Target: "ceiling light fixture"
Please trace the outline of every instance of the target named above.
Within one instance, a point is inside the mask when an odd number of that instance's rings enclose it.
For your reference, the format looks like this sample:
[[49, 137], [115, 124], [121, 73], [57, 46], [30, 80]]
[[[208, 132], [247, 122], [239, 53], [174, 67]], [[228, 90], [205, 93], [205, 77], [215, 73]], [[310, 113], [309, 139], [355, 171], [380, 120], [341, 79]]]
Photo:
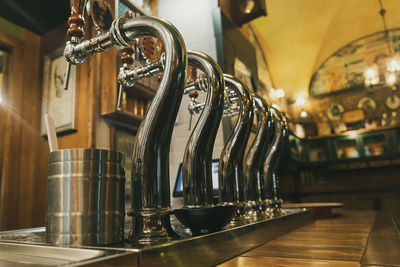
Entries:
[[385, 41], [388, 47], [388, 55], [386, 55], [385, 66], [381, 66], [384, 68], [379, 68], [378, 63], [376, 58], [375, 62], [365, 70], [364, 75], [364, 83], [371, 93], [373, 87], [382, 86], [391, 86], [393, 90], [397, 90], [400, 78], [400, 59], [399, 55], [395, 55], [394, 49], [391, 41], [390, 34], [389, 30], [388, 30], [385, 17], [386, 11], [383, 6], [382, 0], [378, 0], [380, 6], [379, 15], [381, 16], [383, 24], [385, 37]]

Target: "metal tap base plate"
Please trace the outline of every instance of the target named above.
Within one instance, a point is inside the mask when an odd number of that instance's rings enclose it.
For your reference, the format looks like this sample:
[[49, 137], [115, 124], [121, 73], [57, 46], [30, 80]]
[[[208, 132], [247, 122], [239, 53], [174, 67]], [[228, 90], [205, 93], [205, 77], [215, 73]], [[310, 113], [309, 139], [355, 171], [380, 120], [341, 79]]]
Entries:
[[126, 240], [119, 244], [93, 247], [89, 246], [71, 248], [50, 246], [45, 243], [45, 231], [44, 227], [10, 231], [0, 232], [0, 265], [11, 266], [33, 266], [37, 265], [56, 266], [64, 265], [73, 266], [97, 266], [117, 264], [121, 266], [210, 266], [218, 264], [271, 240], [281, 235], [292, 231], [313, 221], [311, 210], [295, 209], [297, 210], [286, 210], [286, 215], [279, 217], [240, 226], [226, 226], [221, 231], [193, 237], [190, 232], [177, 221], [172, 218], [172, 224], [176, 232], [180, 235], [181, 239], [165, 243], [146, 245], [130, 242], [128, 240], [130, 225], [128, 217], [125, 234]]

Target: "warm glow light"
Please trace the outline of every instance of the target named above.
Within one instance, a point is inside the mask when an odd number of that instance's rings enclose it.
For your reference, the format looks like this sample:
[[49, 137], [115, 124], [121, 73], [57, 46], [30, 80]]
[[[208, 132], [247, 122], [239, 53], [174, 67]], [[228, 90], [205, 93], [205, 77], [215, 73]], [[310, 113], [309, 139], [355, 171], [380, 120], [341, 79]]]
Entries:
[[275, 92], [276, 92], [274, 88], [271, 88], [269, 92], [269, 96], [272, 98], [276, 97], [275, 96]]
[[303, 126], [299, 124], [296, 124], [295, 127], [295, 132], [298, 137], [303, 138], [305, 137], [305, 132]]
[[254, 0], [247, 0], [246, 4], [245, 2], [246, 5], [243, 10], [245, 14], [249, 14], [254, 10], [255, 4]]
[[376, 64], [373, 65], [373, 66], [367, 69], [366, 70], [364, 74], [365, 76], [365, 85], [369, 86], [378, 84], [379, 83], [379, 79], [378, 68]]
[[300, 113], [300, 117], [302, 118], [306, 118], [308, 115], [309, 114], [305, 111], [303, 111]]
[[306, 102], [304, 98], [305, 97], [300, 97], [296, 99], [296, 105], [300, 106], [304, 106]]
[[366, 77], [368, 78], [372, 78], [376, 76], [376, 74], [373, 68], [368, 68], [370, 69], [367, 69], [366, 73]]
[[282, 89], [277, 89], [275, 92], [275, 96], [278, 98], [283, 98], [285, 95], [285, 91]]
[[396, 75], [392, 73], [390, 74], [388, 74], [386, 78], [386, 80], [389, 85], [393, 85], [395, 84], [397, 79], [396, 80]]
[[357, 137], [357, 133], [355, 132], [351, 132], [348, 136], [352, 138], [356, 138]]
[[400, 62], [398, 58], [394, 57], [393, 58], [389, 58], [387, 62], [387, 70], [390, 72], [395, 72], [400, 71]]

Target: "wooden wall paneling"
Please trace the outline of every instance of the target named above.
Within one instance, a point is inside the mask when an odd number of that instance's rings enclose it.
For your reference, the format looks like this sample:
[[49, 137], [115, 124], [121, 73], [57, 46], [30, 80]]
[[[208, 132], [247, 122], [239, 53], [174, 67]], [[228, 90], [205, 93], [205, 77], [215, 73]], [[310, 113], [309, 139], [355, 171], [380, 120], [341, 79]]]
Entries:
[[[101, 103], [100, 108], [100, 114], [102, 115], [111, 113], [115, 111], [117, 95], [117, 70], [117, 47], [112, 47], [112, 48], [101, 54], [101, 74], [100, 99]], [[110, 4], [116, 17], [115, 6], [115, 0], [111, 0]]]
[[10, 80], [9, 87], [5, 89], [5, 98], [3, 104], [6, 108], [6, 129], [4, 137], [4, 150], [5, 148], [3, 167], [4, 191], [2, 202], [4, 201], [1, 218], [1, 229], [10, 229], [17, 224], [18, 215], [16, 211], [18, 207], [18, 197], [19, 177], [21, 168], [15, 164], [21, 160], [18, 154], [21, 147], [20, 137], [21, 139], [21, 127], [20, 120], [21, 100], [22, 94], [21, 90], [22, 84], [22, 79], [19, 77], [21, 72], [24, 71], [24, 65], [22, 60], [24, 55], [23, 51], [26, 40], [11, 49], [9, 68], [10, 66]]
[[22, 40], [18, 40], [0, 32], [0, 43], [10, 48], [8, 83], [2, 91], [3, 102], [1, 109], [1, 122], [0, 144], [2, 152], [1, 166], [1, 186], [0, 229], [3, 230], [44, 225], [44, 217], [44, 207], [45, 195], [33, 193], [45, 191], [45, 179], [41, 178], [47, 176], [47, 150], [45, 141], [40, 137], [41, 93], [40, 75], [41, 71], [40, 50], [40, 37], [28, 31], [23, 30]]
[[101, 113], [102, 115], [111, 113], [115, 111], [117, 95], [117, 49], [114, 47], [105, 52], [101, 56], [101, 73], [104, 75], [101, 75]]
[[[43, 56], [51, 51], [64, 45], [65, 26], [61, 26], [55, 30], [41, 37], [25, 30], [21, 41], [0, 32], [0, 45], [11, 48], [9, 85], [2, 91], [3, 103], [0, 109], [0, 194], [0, 230], [4, 230], [44, 225], [48, 153], [47, 142], [40, 136], [42, 83]], [[103, 101], [105, 91], [116, 95], [116, 49], [114, 48], [105, 53], [87, 58], [85, 63], [76, 67], [76, 84], [75, 119], [76, 131], [72, 132], [59, 134], [58, 139], [60, 149], [77, 147], [86, 148], [95, 146], [96, 136], [105, 132], [96, 131], [96, 121], [101, 119], [101, 102], [114, 107], [115, 103], [107, 103], [110, 101]], [[94, 35], [89, 26], [84, 30]], [[110, 138], [114, 138], [114, 134], [109, 134]], [[107, 130], [113, 131], [113, 128]]]
[[[118, 53], [117, 51], [117, 47], [113, 47], [108, 50], [104, 52], [100, 55], [100, 84], [99, 101], [100, 99], [99, 108], [99, 114], [103, 115], [111, 113], [115, 111], [116, 107], [117, 93], [118, 85], [117, 80], [118, 74], [117, 57]], [[108, 125], [109, 133], [109, 142], [108, 140], [110, 150], [116, 150], [115, 137], [116, 128], [112, 125]], [[115, 9], [115, 1], [111, 0], [110, 3], [112, 7], [114, 14], [116, 14]], [[97, 134], [105, 134], [101, 132], [97, 132]], [[98, 118], [101, 120], [103, 118]]]
[[[42, 83], [43, 56], [51, 51], [64, 45], [65, 25], [41, 37], [24, 30], [23, 40], [16, 39], [0, 32], [0, 44], [11, 48], [9, 86], [3, 90], [2, 95], [5, 104], [0, 109], [0, 149], [1, 153], [0, 164], [0, 192], [2, 192], [0, 202], [0, 230], [12, 229], [44, 225], [48, 153], [47, 142], [40, 136]], [[96, 134], [104, 134], [96, 131], [96, 120], [100, 119], [100, 101], [105, 87], [116, 94], [116, 50], [115, 48], [103, 54], [89, 57], [84, 64], [76, 66], [76, 94], [75, 109], [76, 131], [62, 134], [58, 136], [59, 145], [60, 149], [77, 147], [86, 148], [95, 147]], [[91, 33], [90, 26], [86, 26], [86, 32]]]
[[[16, 162], [16, 166], [24, 166], [21, 170], [20, 177], [20, 184], [18, 188], [18, 209], [16, 212], [18, 215], [18, 227], [22, 228], [31, 227], [34, 214], [31, 214], [36, 207], [34, 206], [36, 197], [43, 197], [35, 194], [34, 182], [37, 177], [35, 177], [35, 160], [38, 154], [43, 152], [40, 148], [40, 144], [43, 143], [40, 135], [41, 99], [37, 97], [41, 95], [41, 91], [39, 79], [40, 75], [40, 37], [30, 32], [24, 31], [25, 39], [31, 40], [24, 50], [24, 60], [26, 71], [22, 80], [21, 97], [21, 113], [23, 120], [21, 123], [21, 133], [22, 131], [21, 141], [20, 162]], [[42, 218], [44, 224], [44, 218], [43, 214], [36, 214]], [[26, 64], [26, 62], [32, 62], [32, 64]], [[48, 148], [44, 151], [48, 154]]]
[[10, 133], [5, 129], [8, 129], [9, 122], [8, 117], [6, 105], [8, 99], [9, 91], [5, 89], [9, 87], [9, 78], [8, 74], [10, 71], [10, 49], [15, 46], [22, 41], [12, 38], [8, 38], [9, 36], [0, 32], [0, 42], [2, 50], [7, 51], [6, 63], [5, 61], [3, 71], [3, 82], [0, 86], [0, 94], [2, 99], [2, 103], [0, 103], [0, 230], [1, 228], [1, 220], [3, 208], [5, 204], [3, 200], [4, 200], [5, 188], [6, 183], [4, 178], [6, 169], [5, 168], [7, 157], [5, 157], [6, 149], [5, 143], [6, 137]]
[[[117, 92], [117, 52], [117, 48], [113, 47], [100, 55], [100, 66], [99, 73], [101, 73], [100, 77], [99, 96], [99, 114], [103, 115], [108, 114], [114, 112], [116, 108]], [[115, 126], [108, 124], [109, 134], [102, 132], [104, 128], [97, 132], [98, 137], [103, 140], [102, 143], [108, 143], [109, 145], [108, 149], [115, 150]], [[103, 117], [98, 119], [103, 120]], [[106, 137], [110, 140], [105, 140]]]

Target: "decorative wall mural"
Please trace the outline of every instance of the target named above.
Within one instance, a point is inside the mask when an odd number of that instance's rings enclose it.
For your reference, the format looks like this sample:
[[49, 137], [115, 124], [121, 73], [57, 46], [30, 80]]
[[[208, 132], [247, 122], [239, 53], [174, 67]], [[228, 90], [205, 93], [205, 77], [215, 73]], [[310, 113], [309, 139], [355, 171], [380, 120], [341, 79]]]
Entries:
[[[386, 59], [390, 54], [390, 49], [384, 32], [379, 32], [360, 39], [351, 43], [339, 50], [325, 61], [325, 63], [316, 71], [311, 80], [309, 90], [311, 96], [319, 96], [333, 93], [338, 91], [364, 87], [364, 73], [367, 67], [376, 63], [379, 69], [385, 67]], [[395, 54], [399, 56], [400, 50], [400, 29], [389, 31], [389, 38]], [[381, 75], [384, 72], [380, 71]]]

